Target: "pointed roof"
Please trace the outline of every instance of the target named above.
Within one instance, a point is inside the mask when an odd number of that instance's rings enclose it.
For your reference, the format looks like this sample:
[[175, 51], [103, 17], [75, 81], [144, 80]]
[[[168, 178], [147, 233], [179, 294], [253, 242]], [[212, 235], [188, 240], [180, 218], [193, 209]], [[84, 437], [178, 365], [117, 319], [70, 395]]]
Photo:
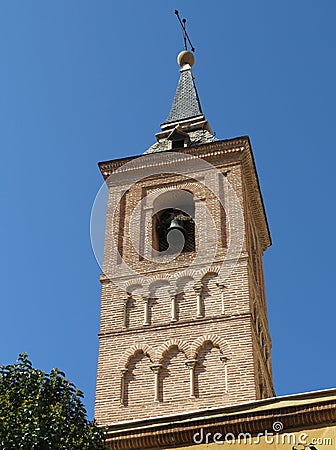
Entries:
[[145, 153], [151, 153], [169, 150], [173, 148], [175, 140], [181, 142], [182, 140], [181, 135], [185, 136], [184, 142], [184, 146], [194, 146], [204, 143], [216, 141], [217, 139], [213, 133], [208, 122], [203, 114], [193, 76], [192, 69], [194, 62], [194, 57], [191, 52], [184, 50], [179, 54], [177, 59], [180, 66], [180, 77], [171, 109], [165, 122], [161, 126], [161, 131], [155, 134], [157, 142], [150, 147]]
[[194, 78], [190, 64], [185, 64], [180, 70], [180, 77], [171, 109], [169, 114], [164, 124], [202, 115], [202, 111], [196, 87], [194, 82]]

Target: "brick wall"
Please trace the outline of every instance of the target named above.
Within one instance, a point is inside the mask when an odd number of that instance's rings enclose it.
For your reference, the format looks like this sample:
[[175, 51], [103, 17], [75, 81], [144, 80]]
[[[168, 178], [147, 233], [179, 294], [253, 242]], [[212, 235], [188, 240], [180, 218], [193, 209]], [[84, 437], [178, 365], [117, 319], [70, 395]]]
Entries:
[[[101, 423], [110, 423], [116, 421], [152, 416], [158, 414], [168, 414], [217, 405], [226, 405], [257, 398], [254, 376], [254, 367], [249, 319], [248, 315], [244, 317], [229, 317], [225, 319], [200, 320], [197, 324], [193, 323], [150, 329], [140, 334], [135, 331], [118, 335], [101, 337], [96, 403], [96, 419]], [[195, 368], [195, 398], [191, 399], [189, 393], [189, 370], [185, 364], [193, 355], [187, 353], [192, 344], [201, 337], [205, 340], [198, 352], [198, 361]], [[120, 406], [120, 371], [124, 366], [128, 367], [127, 377], [132, 376], [138, 388], [137, 391], [129, 391], [125, 406]], [[159, 403], [154, 403], [154, 374], [149, 367], [155, 363], [161, 363], [160, 382], [161, 397]], [[221, 352], [206, 339], [210, 336], [225, 336], [225, 350]], [[165, 354], [161, 351], [155, 356], [155, 350], [168, 343], [176, 337], [186, 346], [187, 350], [172, 344]], [[223, 363], [219, 359], [220, 354], [228, 357], [227, 367], [228, 377], [228, 393], [225, 392]], [[127, 363], [128, 350], [134, 346], [145, 350], [134, 350], [134, 357]], [[152, 352], [148, 356], [146, 345], [151, 347]], [[137, 372], [132, 369], [136, 364]]]
[[[243, 207], [245, 223], [241, 223], [245, 233], [243, 248], [236, 266], [224, 287], [218, 286], [218, 269], [225, 258], [230, 238], [227, 218], [217, 199], [206, 186], [189, 176], [161, 174], [141, 181], [130, 187], [117, 210], [113, 213], [116, 194], [111, 187], [107, 212], [107, 224], [105, 246], [104, 273], [108, 273], [112, 263], [117, 267], [122, 263], [111, 250], [111, 241], [117, 235], [117, 244], [123, 258], [136, 273], [160, 279], [164, 275], [172, 275], [195, 260], [199, 246], [199, 237], [196, 233], [196, 252], [182, 254], [172, 262], [160, 265], [140, 257], [131, 238], [135, 236], [139, 245], [143, 245], [144, 239], [152, 240], [151, 223], [144, 228], [131, 222], [131, 216], [140, 200], [152, 193], [183, 188], [205, 203], [213, 218], [216, 230], [207, 230], [206, 243], [217, 242], [216, 255], [210, 260], [210, 252], [203, 251], [199, 267], [210, 266], [201, 281], [201, 317], [197, 317], [197, 293], [192, 285], [175, 295], [176, 318], [172, 321], [172, 294], [165, 289], [165, 283], [152, 284], [149, 295], [143, 296], [143, 287], [136, 276], [124, 280], [122, 272], [114, 277], [115, 284], [106, 276], [102, 276], [101, 319], [95, 414], [96, 420], [103, 425], [118, 421], [176, 413], [208, 407], [228, 405], [274, 395], [270, 357], [271, 342], [268, 330], [266, 304], [262, 273], [262, 253], [267, 247], [268, 237], [265, 233], [267, 226], [248, 140], [244, 139], [239, 152], [228, 151], [228, 141], [199, 146], [193, 153], [208, 150], [207, 159], [224, 173], [238, 196]], [[148, 325], [144, 325], [145, 302], [148, 302]], [[110, 227], [114, 213], [114, 228]]]

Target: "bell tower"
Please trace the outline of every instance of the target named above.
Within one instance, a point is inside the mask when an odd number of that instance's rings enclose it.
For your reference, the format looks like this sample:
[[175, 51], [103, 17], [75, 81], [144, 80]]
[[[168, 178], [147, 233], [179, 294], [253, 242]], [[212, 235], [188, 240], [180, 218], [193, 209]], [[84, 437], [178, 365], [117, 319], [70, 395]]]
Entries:
[[108, 188], [108, 197], [101, 300], [100, 339], [96, 395], [95, 417], [99, 424], [105, 425], [121, 421], [161, 416], [213, 407], [230, 405], [274, 396], [271, 361], [271, 341], [269, 333], [263, 275], [262, 255], [271, 241], [249, 137], [220, 140], [215, 136], [201, 108], [192, 70], [195, 56], [185, 49], [178, 56], [180, 78], [169, 115], [156, 136], [156, 141], [143, 155], [98, 163]]

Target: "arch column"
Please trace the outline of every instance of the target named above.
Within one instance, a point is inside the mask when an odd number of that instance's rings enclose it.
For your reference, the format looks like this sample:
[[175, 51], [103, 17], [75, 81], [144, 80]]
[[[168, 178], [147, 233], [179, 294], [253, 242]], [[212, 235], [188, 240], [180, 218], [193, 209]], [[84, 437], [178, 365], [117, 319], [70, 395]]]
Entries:
[[224, 368], [224, 382], [225, 392], [228, 393], [228, 375], [227, 366], [228, 358], [224, 356], [222, 356], [221, 355], [220, 360], [223, 364]]
[[154, 402], [158, 402], [160, 401], [159, 398], [159, 376], [160, 370], [162, 366], [161, 364], [156, 364], [158, 365], [153, 365], [150, 367], [154, 374]]
[[197, 318], [201, 318], [203, 317], [202, 308], [202, 297], [203, 285], [200, 283], [199, 283], [194, 286], [194, 290], [196, 294], [197, 313], [196, 316]]
[[125, 376], [128, 370], [127, 369], [123, 369], [120, 371], [121, 375], [120, 393], [120, 405], [123, 406], [125, 405]]
[[176, 295], [174, 294], [170, 294], [171, 306], [171, 320], [172, 322], [176, 322], [177, 321], [176, 312]]
[[225, 315], [226, 311], [225, 310], [225, 291], [224, 291], [226, 287], [223, 283], [217, 283], [217, 287], [220, 289], [221, 295], [221, 314], [224, 315]]
[[143, 324], [144, 326], [148, 326], [150, 325], [149, 316], [149, 301], [150, 301], [149, 297], [143, 297], [144, 305], [144, 320]]
[[127, 328], [127, 320], [128, 304], [131, 299], [131, 295], [127, 294], [129, 295], [123, 299], [124, 303], [123, 308], [123, 324], [124, 328]]
[[195, 368], [197, 360], [196, 359], [193, 359], [186, 361], [186, 363], [185, 363], [189, 370], [190, 384], [190, 398], [195, 398]]

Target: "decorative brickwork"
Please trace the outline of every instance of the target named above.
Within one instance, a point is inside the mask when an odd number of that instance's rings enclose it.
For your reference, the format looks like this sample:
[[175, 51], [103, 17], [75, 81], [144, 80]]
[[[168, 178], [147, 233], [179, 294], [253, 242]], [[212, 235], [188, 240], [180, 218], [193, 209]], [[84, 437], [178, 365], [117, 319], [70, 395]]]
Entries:
[[[104, 267], [104, 273], [122, 262], [111, 252], [111, 242], [116, 236], [120, 256], [138, 275], [123, 278], [121, 271], [112, 281], [102, 274], [101, 320], [95, 416], [99, 424], [110, 424], [114, 422], [160, 416], [211, 407], [231, 405], [274, 395], [271, 367], [271, 342], [268, 327], [262, 264], [262, 254], [271, 243], [252, 155], [248, 138], [240, 138], [232, 141], [219, 141], [183, 149], [187, 160], [190, 154], [207, 161], [223, 173], [238, 197], [244, 214], [244, 221], [239, 225], [245, 236], [242, 249], [231, 275], [223, 282], [219, 277], [220, 269], [226, 256], [233, 234], [240, 230], [230, 228], [225, 212], [215, 196], [201, 180], [201, 174], [167, 174], [161, 165], [158, 175], [145, 178], [128, 188], [115, 212], [116, 186], [111, 184], [107, 213]], [[158, 205], [166, 207], [164, 194], [168, 192], [175, 199], [177, 208], [186, 196], [183, 192], [189, 192], [194, 202], [195, 230], [195, 251], [181, 253], [178, 257], [161, 264], [151, 261], [151, 250], [146, 250], [146, 242], [153, 243], [155, 232], [152, 218]], [[119, 191], [129, 175], [121, 166], [130, 159], [100, 163], [101, 171], [106, 179], [119, 166], [121, 171]], [[206, 205], [217, 233], [207, 229], [203, 230], [202, 204]], [[149, 154], [142, 158], [137, 169], [140, 173], [147, 165], [155, 168], [156, 154]], [[209, 243], [209, 251], [203, 252], [195, 267], [187, 269], [197, 256], [202, 241]], [[195, 285], [191, 282], [196, 271], [211, 265]], [[142, 228], [134, 217], [136, 211], [143, 217], [148, 218], [146, 227]], [[174, 151], [170, 151], [169, 165], [174, 166]], [[216, 243], [216, 253], [212, 257], [210, 250], [212, 243]], [[145, 274], [150, 274], [152, 282], [146, 282]], [[186, 269], [182, 276], [177, 275], [182, 268]], [[148, 199], [139, 207], [141, 199]]]

